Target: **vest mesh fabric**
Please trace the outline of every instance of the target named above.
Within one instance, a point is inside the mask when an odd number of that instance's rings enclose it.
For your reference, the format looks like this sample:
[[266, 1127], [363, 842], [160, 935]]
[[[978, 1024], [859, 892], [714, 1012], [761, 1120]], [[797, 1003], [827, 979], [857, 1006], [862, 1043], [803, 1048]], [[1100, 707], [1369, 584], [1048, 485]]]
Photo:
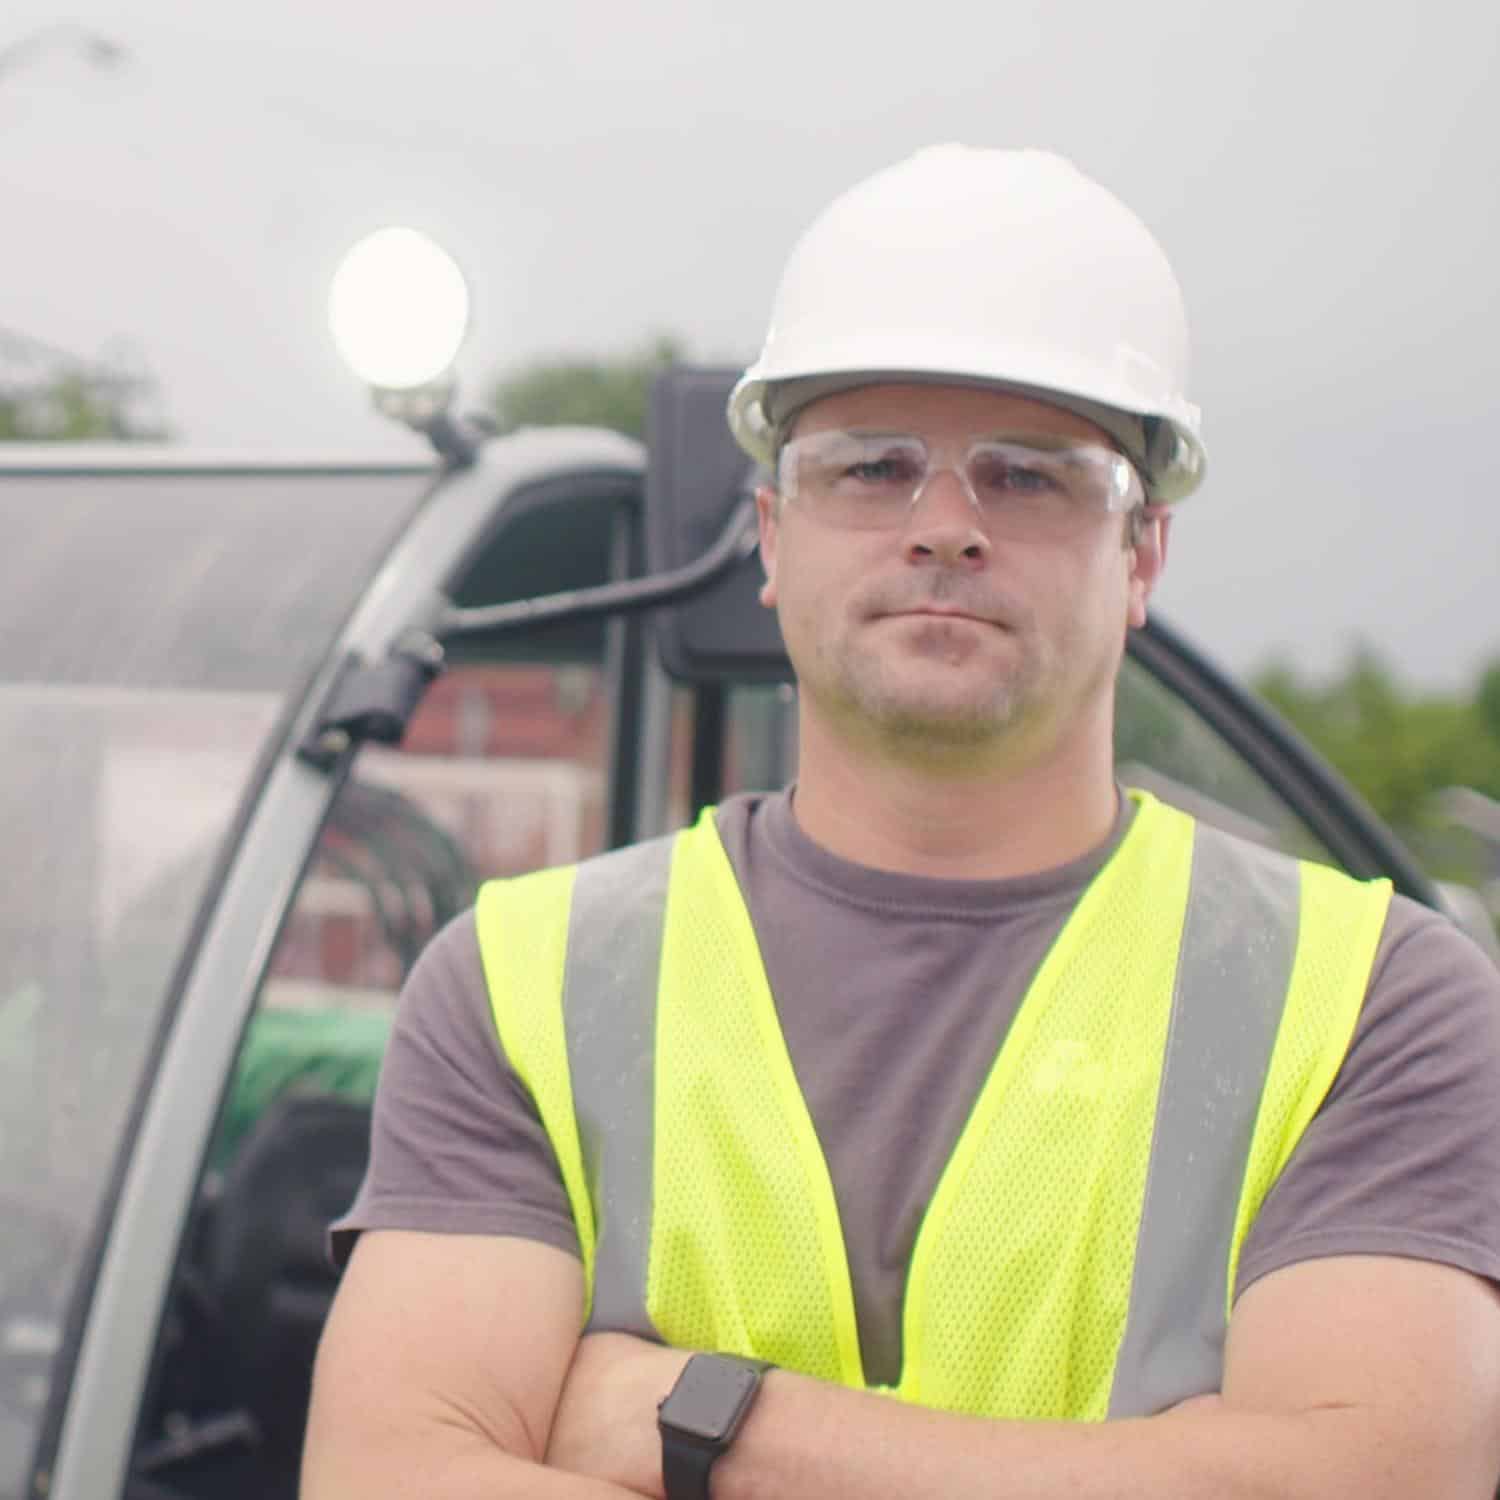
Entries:
[[832, 1381], [863, 1386], [852, 1288], [831, 1180], [786, 1049], [747, 911], [711, 820], [678, 840], [668, 898], [658, 1006], [653, 1224], [646, 1303], [651, 1321], [673, 1345], [758, 1357]]
[[1088, 890], [1040, 969], [1025, 998], [928, 1210], [913, 1255], [905, 1312], [902, 1397], [954, 1411], [1008, 1418], [1099, 1419], [1106, 1413], [1115, 1361], [1124, 1329], [1191, 864], [1192, 824], [1180, 814], [1155, 803], [1143, 805], [1127, 838]]

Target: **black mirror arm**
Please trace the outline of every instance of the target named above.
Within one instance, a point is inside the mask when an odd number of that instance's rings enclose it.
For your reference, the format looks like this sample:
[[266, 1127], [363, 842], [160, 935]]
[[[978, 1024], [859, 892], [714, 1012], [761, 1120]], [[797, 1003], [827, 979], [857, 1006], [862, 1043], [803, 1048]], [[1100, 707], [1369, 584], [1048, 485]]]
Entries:
[[741, 500], [716, 542], [691, 564], [664, 574], [479, 608], [442, 607], [427, 627], [406, 632], [383, 660], [369, 662], [353, 656], [342, 662], [312, 729], [298, 748], [299, 757], [323, 770], [332, 771], [359, 742], [398, 743], [428, 686], [445, 667], [445, 643], [466, 636], [494, 636], [564, 620], [575, 620], [603, 614], [626, 614], [684, 600], [707, 589], [753, 552], [758, 540], [753, 500]]
[[571, 621], [606, 614], [627, 614], [689, 599], [710, 587], [753, 552], [758, 540], [753, 500], [740, 501], [722, 532], [709, 549], [691, 563], [667, 573], [485, 607], [465, 608], [450, 606], [440, 612], [430, 630], [441, 643], [474, 635], [491, 636], [563, 620]]

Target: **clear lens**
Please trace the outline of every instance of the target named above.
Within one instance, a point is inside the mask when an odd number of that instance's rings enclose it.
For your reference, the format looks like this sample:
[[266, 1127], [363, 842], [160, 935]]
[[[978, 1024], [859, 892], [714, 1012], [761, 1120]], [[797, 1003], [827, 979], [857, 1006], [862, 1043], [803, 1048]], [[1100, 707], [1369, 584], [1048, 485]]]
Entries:
[[926, 478], [928, 456], [922, 441], [911, 437], [828, 431], [793, 440], [781, 451], [780, 480], [783, 493], [828, 519], [832, 524], [882, 526], [899, 521]]
[[786, 443], [777, 465], [780, 487], [785, 497], [827, 524], [850, 529], [876, 529], [903, 525], [932, 477], [946, 470], [956, 472], [984, 526], [993, 532], [1047, 533], [1073, 529], [1107, 513], [1123, 511], [1144, 498], [1139, 479], [1127, 458], [1100, 443], [1060, 444], [1046, 437], [972, 441], [954, 452], [932, 450], [921, 437], [901, 434], [870, 434], [835, 430], [808, 434]]
[[977, 442], [970, 447], [963, 469], [974, 497], [983, 509], [992, 495], [998, 503], [1010, 499], [1039, 501], [1048, 494], [1064, 499], [1084, 513], [1109, 512], [1124, 509], [1136, 493], [1135, 472], [1126, 458], [1105, 447], [1091, 444], [1056, 447], [1017, 442]]

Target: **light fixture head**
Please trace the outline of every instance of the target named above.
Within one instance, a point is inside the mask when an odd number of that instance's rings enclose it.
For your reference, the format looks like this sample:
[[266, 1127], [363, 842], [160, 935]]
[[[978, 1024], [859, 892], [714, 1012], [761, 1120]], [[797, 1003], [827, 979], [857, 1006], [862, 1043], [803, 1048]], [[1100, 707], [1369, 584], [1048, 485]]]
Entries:
[[416, 391], [451, 384], [451, 368], [468, 329], [470, 310], [469, 293], [463, 274], [451, 256], [426, 235], [407, 227], [391, 226], [367, 235], [347, 252], [333, 277], [329, 299], [329, 326], [342, 359], [365, 384], [379, 391]]

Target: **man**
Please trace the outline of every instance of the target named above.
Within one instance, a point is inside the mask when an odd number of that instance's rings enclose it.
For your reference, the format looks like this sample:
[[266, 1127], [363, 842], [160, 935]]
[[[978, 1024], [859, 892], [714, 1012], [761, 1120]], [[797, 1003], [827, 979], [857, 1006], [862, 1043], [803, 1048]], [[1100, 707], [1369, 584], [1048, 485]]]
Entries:
[[1443, 920], [1372, 886], [1253, 850], [1113, 782], [1112, 692], [1127, 628], [1140, 625], [1166, 557], [1167, 504], [1194, 489], [1203, 468], [1180, 299], [1165, 257], [1124, 206], [1054, 156], [943, 148], [919, 154], [841, 197], [803, 237], [784, 275], [766, 349], [730, 399], [735, 434], [777, 477], [758, 497], [766, 605], [776, 608], [800, 687], [799, 780], [789, 794], [732, 801], [680, 837], [485, 889], [475, 913], [440, 937], [411, 979], [382, 1078], [370, 1178], [337, 1238], [350, 1261], [319, 1360], [304, 1477], [307, 1497], [688, 1497], [1489, 1496], [1500, 1468], [1500, 979]]

